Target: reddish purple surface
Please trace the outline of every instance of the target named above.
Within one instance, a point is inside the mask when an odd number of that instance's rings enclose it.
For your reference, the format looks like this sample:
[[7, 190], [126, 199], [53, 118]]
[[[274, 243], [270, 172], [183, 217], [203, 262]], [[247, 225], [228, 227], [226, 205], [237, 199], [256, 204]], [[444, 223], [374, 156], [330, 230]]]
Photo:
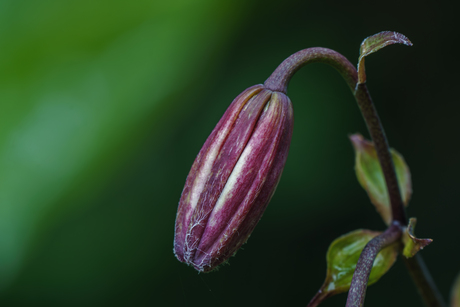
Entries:
[[184, 249], [186, 233], [190, 222], [190, 216], [187, 220], [186, 215], [190, 210], [190, 204], [187, 199], [197, 175], [199, 169], [202, 167], [207, 155], [212, 142], [214, 141], [218, 133], [223, 131], [226, 124], [233, 125], [233, 124], [245, 103], [253, 96], [263, 89], [262, 85], [257, 85], [247, 89], [236, 98], [234, 100], [224, 114], [206, 141], [195, 160], [187, 178], [181, 197], [176, 218], [175, 232], [174, 251], [176, 256], [180, 261], [184, 262]]
[[[285, 94], [264, 89], [260, 84], [248, 89], [235, 99], [207, 140], [196, 159], [187, 179], [179, 205], [176, 221], [176, 229], [174, 250], [177, 258], [181, 261], [194, 266], [197, 270], [207, 272], [224, 262], [244, 244], [262, 215], [275, 190], [287, 157], [293, 126], [293, 115], [291, 102]], [[196, 206], [192, 211], [189, 195], [197, 186], [197, 174], [210, 154], [213, 144], [221, 132], [225, 133], [225, 140], [219, 148], [219, 152], [209, 172], [205, 173], [204, 179], [206, 181]], [[221, 211], [214, 208], [238, 161], [244, 162], [238, 174], [235, 170], [235, 181], [226, 187], [231, 190], [230, 196], [222, 202]], [[247, 152], [243, 154], [244, 148], [251, 148]], [[245, 161], [242, 156], [248, 157]]]

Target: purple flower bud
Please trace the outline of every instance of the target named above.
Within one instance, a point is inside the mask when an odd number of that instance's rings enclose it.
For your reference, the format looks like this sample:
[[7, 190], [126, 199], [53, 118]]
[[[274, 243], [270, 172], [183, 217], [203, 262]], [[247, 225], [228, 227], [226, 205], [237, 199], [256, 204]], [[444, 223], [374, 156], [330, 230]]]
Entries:
[[209, 272], [230, 258], [245, 243], [261, 217], [277, 186], [287, 157], [293, 126], [293, 112], [290, 100], [284, 93], [269, 90], [262, 85], [256, 85], [247, 89], [234, 100], [210, 135], [196, 158], [186, 181], [179, 204], [176, 220], [175, 231], [174, 252], [179, 261], [193, 265], [199, 272]]

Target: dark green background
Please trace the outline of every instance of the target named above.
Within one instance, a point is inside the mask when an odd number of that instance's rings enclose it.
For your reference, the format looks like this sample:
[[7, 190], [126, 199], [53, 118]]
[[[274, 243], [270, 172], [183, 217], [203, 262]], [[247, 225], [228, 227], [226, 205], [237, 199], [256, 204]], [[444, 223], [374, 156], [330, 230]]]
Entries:
[[[458, 76], [456, 11], [445, 3], [357, 1], [353, 2], [208, 0], [186, 1], [0, 0], [0, 306], [305, 306], [324, 280], [326, 250], [332, 239], [358, 228], [384, 230], [384, 225], [355, 178], [353, 149], [346, 135], [357, 132], [369, 135], [347, 85], [333, 69], [317, 63], [301, 70], [293, 79], [288, 90], [295, 111], [295, 126], [289, 157], [276, 194], [248, 243], [220, 271], [201, 275], [175, 259], [172, 251], [175, 214], [185, 179], [196, 154], [232, 99], [247, 87], [263, 82], [283, 59], [301, 49], [316, 46], [332, 48], [356, 63], [360, 44], [365, 37], [384, 30], [394, 30], [409, 36], [414, 47], [392, 46], [366, 59], [368, 86], [379, 111], [391, 145], [403, 154], [412, 171], [414, 193], [407, 214], [418, 218], [417, 235], [435, 239], [422, 253], [443, 295], [447, 297], [456, 274], [460, 271], [458, 219], [459, 215]], [[422, 305], [400, 259], [385, 277], [367, 291], [366, 306], [418, 306]], [[323, 306], [345, 306], [344, 293], [325, 302]]]

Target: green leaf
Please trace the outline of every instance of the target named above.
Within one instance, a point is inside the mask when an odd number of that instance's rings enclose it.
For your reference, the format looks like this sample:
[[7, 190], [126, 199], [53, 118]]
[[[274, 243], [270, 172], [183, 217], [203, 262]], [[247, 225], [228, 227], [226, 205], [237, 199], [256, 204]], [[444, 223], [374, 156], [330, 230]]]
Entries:
[[451, 291], [451, 307], [460, 307], [460, 274], [459, 274], [456, 279], [456, 281], [455, 281]]
[[410, 258], [412, 257], [419, 251], [434, 241], [431, 239], [420, 239], [415, 237], [414, 232], [415, 227], [417, 220], [416, 218], [410, 218], [409, 223], [403, 236], [403, 240], [405, 245], [403, 252], [403, 254], [406, 258]]
[[[355, 162], [355, 169], [358, 180], [361, 185], [366, 191], [372, 202], [388, 226], [391, 222], [391, 209], [389, 197], [383, 173], [378, 159], [376, 150], [373, 143], [364, 139], [362, 135], [358, 134], [350, 135], [350, 139], [354, 147], [356, 155]], [[391, 152], [402, 198], [406, 207], [412, 194], [412, 184], [410, 171], [403, 157], [395, 150], [391, 148]]]
[[358, 68], [358, 84], [364, 83], [366, 82], [366, 78], [364, 60], [365, 57], [389, 45], [396, 44], [403, 44], [407, 46], [412, 46], [411, 41], [405, 36], [397, 32], [389, 31], [383, 31], [372, 36], [365, 38], [361, 44], [360, 50], [360, 54]]
[[[313, 298], [308, 307], [312, 307], [316, 306], [324, 300], [329, 297], [349, 290], [354, 272], [359, 258], [362, 251], [368, 242], [373, 238], [382, 232], [366, 230], [356, 230], [340, 237], [333, 241], [328, 250], [327, 255], [327, 272], [325, 280], [317, 295]], [[396, 243], [385, 248], [376, 255], [369, 278], [368, 285], [375, 283], [388, 271], [395, 261], [398, 252]]]

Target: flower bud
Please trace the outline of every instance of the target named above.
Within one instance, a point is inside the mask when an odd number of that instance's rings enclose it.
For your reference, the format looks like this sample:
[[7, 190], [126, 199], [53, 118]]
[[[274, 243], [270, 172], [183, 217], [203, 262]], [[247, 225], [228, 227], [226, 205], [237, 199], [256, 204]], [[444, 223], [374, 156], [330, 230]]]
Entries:
[[179, 204], [176, 220], [175, 231], [174, 252], [178, 260], [194, 266], [199, 272], [209, 272], [227, 260], [244, 244], [260, 219], [278, 184], [287, 156], [293, 128], [293, 112], [290, 100], [284, 93], [269, 90], [262, 85], [256, 85], [247, 89], [234, 100], [210, 135], [196, 158], [186, 181]]

